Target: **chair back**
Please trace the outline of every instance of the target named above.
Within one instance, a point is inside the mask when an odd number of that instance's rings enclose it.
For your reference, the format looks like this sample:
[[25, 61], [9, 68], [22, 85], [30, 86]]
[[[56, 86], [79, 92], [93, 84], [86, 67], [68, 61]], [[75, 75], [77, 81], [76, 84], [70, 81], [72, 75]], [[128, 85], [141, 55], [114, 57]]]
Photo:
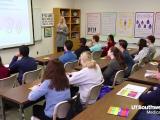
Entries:
[[139, 67], [138, 63], [135, 63], [132, 67], [131, 74], [132, 74], [138, 70], [139, 68]]
[[102, 85], [104, 81], [104, 79], [102, 82], [98, 84], [91, 87], [90, 92], [87, 99], [85, 106], [87, 106], [87, 105], [95, 103], [99, 95]]
[[120, 70], [116, 72], [112, 86], [113, 89], [116, 84], [120, 84], [125, 80], [124, 77], [125, 73], [124, 70]]
[[70, 105], [68, 101], [64, 101], [57, 103], [54, 108], [53, 116], [53, 120], [56, 120], [56, 118], [63, 119], [61, 118], [66, 118], [68, 112], [70, 108]]
[[147, 56], [145, 57], [138, 62], [139, 67], [143, 67], [147, 61]]
[[38, 68], [37, 70], [29, 71], [24, 73], [23, 75], [22, 84], [27, 83], [34, 82], [32, 81], [39, 80], [41, 78], [42, 72], [42, 68]]
[[78, 60], [75, 61], [71, 62], [69, 62], [65, 63], [64, 66], [66, 72], [72, 70], [77, 66], [78, 66]]
[[93, 52], [92, 53], [92, 59], [95, 60], [100, 58], [102, 54], [102, 51], [95, 51]]
[[0, 89], [8, 89], [14, 87], [15, 80], [16, 82], [17, 80], [17, 74], [15, 74], [11, 75], [11, 76], [6, 78], [0, 79]]

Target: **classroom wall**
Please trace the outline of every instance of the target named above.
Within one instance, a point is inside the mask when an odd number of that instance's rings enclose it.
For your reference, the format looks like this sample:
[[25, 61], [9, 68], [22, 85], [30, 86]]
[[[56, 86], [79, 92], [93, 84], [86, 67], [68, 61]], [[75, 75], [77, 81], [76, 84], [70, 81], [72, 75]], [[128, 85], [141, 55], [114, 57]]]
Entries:
[[[86, 35], [85, 32], [86, 13], [93, 12], [160, 12], [160, 6], [159, 8], [160, 2], [160, 0], [148, 0], [150, 1], [142, 0], [75, 0], [75, 8], [80, 8], [81, 10], [81, 36], [83, 37], [85, 36], [88, 38], [91, 38], [91, 36], [86, 36]], [[129, 42], [131, 43], [135, 43], [140, 39], [132, 38], [127, 38], [123, 37], [115, 36], [115, 40], [117, 41], [121, 38], [125, 39]], [[159, 46], [160, 46], [160, 40], [156, 40], [156, 45]], [[101, 40], [106, 40], [107, 36], [101, 36]], [[157, 47], [158, 55], [160, 51], [160, 47]], [[131, 47], [136, 47], [136, 46], [131, 44]]]
[[[43, 14], [44, 13], [49, 13], [47, 12], [51, 13], [52, 12], [54, 7], [60, 7], [69, 8], [74, 6], [74, 0], [33, 0], [33, 8], [40, 8]], [[44, 55], [53, 53], [53, 41], [52, 37], [48, 38], [44, 38], [43, 28], [42, 31], [42, 40], [40, 41], [38, 41], [34, 44], [36, 45], [30, 46], [30, 56], [36, 57]], [[14, 54], [16, 54], [18, 49], [16, 48], [12, 49], [0, 50], [0, 56], [2, 57], [4, 64], [6, 64], [10, 62]], [[37, 53], [38, 51], [38, 55]]]

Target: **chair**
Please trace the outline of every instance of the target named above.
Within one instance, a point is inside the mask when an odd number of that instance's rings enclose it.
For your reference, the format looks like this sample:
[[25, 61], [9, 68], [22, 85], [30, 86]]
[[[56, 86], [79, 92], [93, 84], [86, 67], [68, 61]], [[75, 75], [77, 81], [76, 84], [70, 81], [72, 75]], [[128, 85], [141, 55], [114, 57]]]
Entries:
[[92, 53], [92, 59], [95, 60], [100, 58], [102, 54], [102, 51], [95, 51], [93, 52]]
[[144, 57], [143, 59], [138, 62], [138, 66], [141, 67], [143, 67], [145, 64], [147, 60], [147, 57]]
[[22, 83], [23, 84], [27, 83], [32, 82], [35, 80], [39, 80], [41, 77], [42, 72], [42, 68], [39, 68], [36, 70], [26, 72], [23, 74]]
[[104, 81], [103, 79], [102, 82], [98, 84], [93, 86], [93, 87], [90, 88], [90, 92], [86, 101], [85, 107], [86, 107], [91, 104], [95, 103], [99, 95], [102, 85]]
[[117, 84], [121, 84], [125, 79], [124, 78], [125, 73], [124, 70], [121, 70], [117, 71], [113, 81], [113, 83], [111, 87], [111, 88], [115, 88], [113, 87]]
[[66, 118], [66, 117], [71, 105], [70, 104], [68, 101], [64, 101], [57, 103], [54, 108], [53, 116], [53, 120], [56, 120], [56, 118], [63, 119], [61, 118]]
[[131, 74], [132, 74], [138, 70], [139, 68], [139, 67], [138, 63], [135, 63], [132, 67]]
[[78, 60], [72, 62], [68, 62], [64, 64], [65, 71], [68, 71], [73, 70], [77, 65], [78, 67]]
[[15, 80], [16, 82], [17, 80], [17, 74], [15, 74], [11, 75], [11, 76], [6, 78], [0, 79], [0, 89], [8, 89], [14, 87]]

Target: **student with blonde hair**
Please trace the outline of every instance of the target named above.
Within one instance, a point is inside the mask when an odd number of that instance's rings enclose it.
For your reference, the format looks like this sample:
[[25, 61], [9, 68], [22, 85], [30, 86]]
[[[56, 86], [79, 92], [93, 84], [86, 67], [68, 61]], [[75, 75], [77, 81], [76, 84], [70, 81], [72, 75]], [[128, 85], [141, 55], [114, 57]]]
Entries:
[[[80, 57], [80, 62], [82, 66], [82, 69], [81, 70], [77, 72], [73, 72], [69, 75], [68, 76], [70, 84], [72, 84], [78, 86], [79, 86], [79, 90], [81, 102], [83, 104], [85, 103], [90, 92], [90, 88], [95, 85], [99, 84], [103, 79], [103, 76], [100, 68], [98, 64], [93, 60], [92, 61], [91, 53], [88, 51], [86, 51], [82, 53]], [[94, 101], [89, 101], [90, 103], [94, 103], [96, 100]]]
[[63, 47], [65, 42], [67, 39], [68, 32], [68, 28], [66, 24], [65, 18], [62, 16], [61, 17], [59, 23], [57, 27], [57, 33], [56, 40], [57, 50], [58, 52], [63, 51]]

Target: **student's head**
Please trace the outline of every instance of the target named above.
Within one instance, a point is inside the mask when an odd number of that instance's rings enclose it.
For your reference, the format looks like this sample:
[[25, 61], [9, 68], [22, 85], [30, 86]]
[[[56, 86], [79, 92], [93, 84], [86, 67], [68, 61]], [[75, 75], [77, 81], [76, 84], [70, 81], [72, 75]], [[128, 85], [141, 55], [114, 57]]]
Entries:
[[152, 35], [149, 36], [148, 35], [146, 39], [148, 43], [149, 44], [154, 44], [155, 42], [155, 37]]
[[29, 47], [25, 45], [23, 45], [19, 47], [19, 54], [24, 57], [27, 57], [29, 54]]
[[121, 66], [125, 66], [124, 58], [121, 51], [116, 47], [111, 47], [108, 52], [108, 56], [112, 59], [116, 59], [119, 63]]
[[51, 81], [49, 87], [51, 89], [55, 89], [57, 91], [61, 91], [67, 89], [65, 88], [69, 88], [69, 81], [66, 75], [63, 63], [62, 63], [57, 59], [49, 61], [49, 63], [48, 63], [43, 77], [43, 81], [45, 80], [49, 80]]
[[140, 39], [138, 43], [139, 49], [139, 51], [143, 49], [143, 47], [147, 47], [147, 43], [145, 39]]
[[70, 51], [71, 50], [73, 46], [73, 42], [70, 40], [66, 40], [64, 46], [64, 50], [66, 51]]
[[93, 60], [92, 59], [91, 52], [87, 51], [86, 51], [82, 53], [81, 52], [80, 61], [81, 65], [84, 67], [92, 68], [96, 68], [96, 62]]
[[122, 48], [122, 50], [126, 50], [128, 45], [127, 41], [125, 40], [120, 39], [119, 42], [120, 51]]
[[111, 35], [108, 35], [107, 41], [111, 43], [115, 43], [114, 38], [114, 36], [110, 34]]
[[4, 66], [3, 65], [2, 60], [0, 55], [0, 67]]
[[86, 38], [80, 38], [80, 42], [81, 46], [85, 46], [86, 44], [86, 40], [87, 42]]
[[160, 63], [159, 61], [157, 68], [158, 68], [158, 72], [160, 72]]
[[93, 43], [98, 42], [99, 42], [99, 38], [100, 39], [98, 35], [93, 35], [92, 42], [95, 42]]

